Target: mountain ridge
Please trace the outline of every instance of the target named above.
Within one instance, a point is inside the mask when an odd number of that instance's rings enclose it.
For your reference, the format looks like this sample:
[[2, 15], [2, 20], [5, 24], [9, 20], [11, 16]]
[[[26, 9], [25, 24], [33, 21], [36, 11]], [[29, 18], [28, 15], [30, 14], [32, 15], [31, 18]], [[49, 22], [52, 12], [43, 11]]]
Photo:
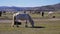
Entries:
[[5, 6], [0, 6], [0, 11], [19, 11], [30, 10], [49, 10], [47, 11], [52, 10], [60, 10], [60, 3], [52, 5], [50, 5], [38, 7], [19, 7], [11, 6], [13, 7]]

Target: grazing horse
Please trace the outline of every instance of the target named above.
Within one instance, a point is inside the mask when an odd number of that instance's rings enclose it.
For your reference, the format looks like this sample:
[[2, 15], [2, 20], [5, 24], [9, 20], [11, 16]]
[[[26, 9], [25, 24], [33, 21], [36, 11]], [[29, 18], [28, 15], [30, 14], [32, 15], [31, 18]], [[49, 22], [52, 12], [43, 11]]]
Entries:
[[52, 15], [53, 13], [54, 12], [49, 12], [48, 15]]
[[[22, 20], [26, 20], [26, 22], [25, 26], [27, 27], [27, 21], [29, 21], [29, 22], [32, 26], [33, 28], [34, 26], [34, 22], [30, 16], [31, 15], [23, 13], [17, 12], [19, 13], [13, 14], [13, 21], [12, 26], [16, 25], [17, 27], [19, 23], [18, 20], [18, 19], [24, 21]], [[21, 22], [20, 23], [21, 25]], [[17, 23], [18, 23], [18, 24], [17, 25]]]

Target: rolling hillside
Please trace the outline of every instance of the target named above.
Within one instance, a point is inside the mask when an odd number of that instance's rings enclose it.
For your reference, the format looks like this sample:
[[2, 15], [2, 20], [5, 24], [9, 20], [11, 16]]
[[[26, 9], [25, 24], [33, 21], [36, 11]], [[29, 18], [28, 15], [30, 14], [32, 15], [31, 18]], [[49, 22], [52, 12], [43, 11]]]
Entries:
[[13, 7], [4, 6], [0, 6], [0, 11], [18, 11], [29, 10], [49, 10], [47, 11], [52, 10], [60, 10], [60, 3], [52, 5], [50, 5], [37, 7], [19, 7], [11, 6]]

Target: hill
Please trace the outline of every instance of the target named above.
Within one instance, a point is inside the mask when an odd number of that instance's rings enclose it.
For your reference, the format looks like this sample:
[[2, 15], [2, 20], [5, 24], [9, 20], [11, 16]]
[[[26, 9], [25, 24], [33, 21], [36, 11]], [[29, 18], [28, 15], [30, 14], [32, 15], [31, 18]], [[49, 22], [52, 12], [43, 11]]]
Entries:
[[11, 6], [13, 7], [4, 6], [0, 6], [0, 11], [19, 11], [30, 10], [49, 10], [47, 11], [51, 10], [55, 10], [53, 11], [58, 10], [60, 10], [60, 3], [57, 4], [51, 5], [50, 5], [37, 7], [17, 7]]

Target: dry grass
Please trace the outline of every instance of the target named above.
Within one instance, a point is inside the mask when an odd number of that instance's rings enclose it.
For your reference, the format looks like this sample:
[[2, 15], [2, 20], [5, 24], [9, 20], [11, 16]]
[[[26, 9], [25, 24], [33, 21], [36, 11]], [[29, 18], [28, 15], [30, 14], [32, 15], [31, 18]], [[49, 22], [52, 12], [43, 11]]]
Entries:
[[[43, 28], [25, 28], [23, 24], [21, 25], [23, 26], [18, 27], [20, 28], [14, 27], [15, 28], [10, 27], [11, 23], [0, 23], [0, 34], [60, 34], [60, 21], [38, 21], [40, 22], [36, 21], [35, 22], [35, 26], [40, 27], [45, 27]], [[30, 25], [30, 24], [29, 23], [29, 25]]]
[[[53, 21], [53, 20], [43, 20], [48, 18], [49, 19], [49, 16], [45, 15], [45, 17], [43, 19], [40, 13], [40, 15], [39, 14], [30, 14], [30, 16], [32, 16], [32, 18], [39, 18], [42, 19], [42, 20], [39, 21], [38, 19], [37, 21], [34, 21], [36, 23], [34, 25], [37, 26], [38, 28], [27, 28], [24, 26], [24, 23], [22, 23], [22, 25], [21, 24], [19, 28], [15, 27], [13, 28], [11, 27], [11, 23], [0, 23], [0, 34], [60, 34], [60, 20], [55, 20]], [[12, 19], [12, 14], [6, 14], [1, 17], [0, 18], [3, 18], [3, 19]], [[60, 13], [54, 14], [56, 16], [56, 18], [60, 18]], [[28, 23], [29, 27], [32, 26]], [[47, 13], [46, 13], [47, 14]], [[40, 28], [39, 28], [40, 27]]]

